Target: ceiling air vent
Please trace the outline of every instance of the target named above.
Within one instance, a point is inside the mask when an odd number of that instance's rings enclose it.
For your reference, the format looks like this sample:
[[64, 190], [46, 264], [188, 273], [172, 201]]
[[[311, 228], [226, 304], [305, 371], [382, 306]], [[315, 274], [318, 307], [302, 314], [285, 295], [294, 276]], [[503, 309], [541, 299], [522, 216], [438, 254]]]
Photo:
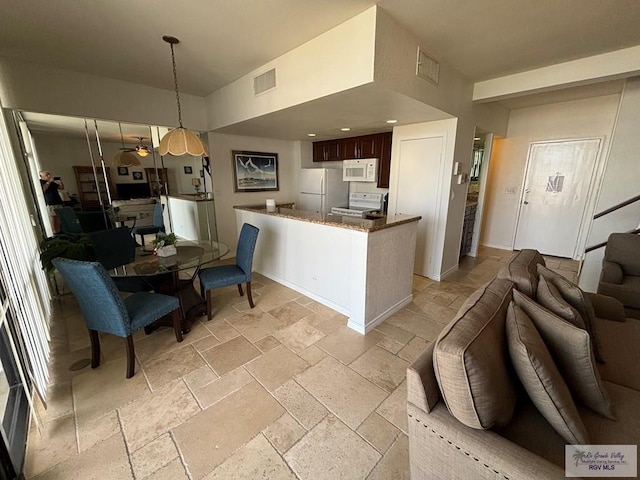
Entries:
[[417, 62], [416, 75], [428, 81], [437, 85], [439, 82], [439, 73], [440, 65], [437, 61], [430, 57], [424, 52], [418, 48], [418, 55]]
[[263, 93], [276, 87], [276, 75], [275, 68], [274, 68], [258, 76], [254, 77], [254, 95], [257, 95]]

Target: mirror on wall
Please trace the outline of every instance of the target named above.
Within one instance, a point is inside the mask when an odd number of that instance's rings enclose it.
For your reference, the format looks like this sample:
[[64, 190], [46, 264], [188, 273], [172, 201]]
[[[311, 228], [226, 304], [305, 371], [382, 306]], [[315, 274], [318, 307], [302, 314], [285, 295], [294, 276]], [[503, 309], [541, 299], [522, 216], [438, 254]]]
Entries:
[[[41, 192], [39, 171], [49, 171], [59, 185], [58, 192], [64, 205], [71, 207], [78, 216], [93, 222], [84, 221], [86, 229], [99, 229], [114, 225], [114, 220], [129, 220], [137, 226], [153, 225], [153, 213], [156, 202], [162, 203], [165, 228], [184, 239], [198, 241], [218, 241], [210, 174], [202, 165], [204, 159], [189, 156], [175, 157], [168, 156], [162, 157], [157, 153], [160, 138], [168, 131], [167, 127], [134, 124], [21, 111], [14, 114], [21, 135], [35, 192]], [[42, 194], [36, 201], [49, 237], [56, 226], [47, 221], [50, 215]]]

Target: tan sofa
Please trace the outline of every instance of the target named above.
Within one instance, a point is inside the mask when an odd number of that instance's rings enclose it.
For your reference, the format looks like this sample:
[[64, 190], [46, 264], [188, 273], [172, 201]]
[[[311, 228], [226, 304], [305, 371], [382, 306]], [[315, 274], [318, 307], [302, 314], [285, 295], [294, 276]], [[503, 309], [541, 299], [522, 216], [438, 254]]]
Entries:
[[[456, 317], [407, 370], [408, 395], [407, 402], [411, 479], [565, 479], [564, 455], [566, 440], [556, 431], [535, 406], [514, 371], [507, 346], [505, 324], [514, 296], [523, 297], [517, 290], [535, 299], [538, 287], [538, 264], [544, 265], [544, 260], [535, 250], [524, 250], [515, 255], [492, 282], [474, 293], [461, 308]], [[588, 435], [590, 444], [638, 444], [640, 440], [640, 320], [625, 319], [621, 304], [608, 297], [588, 293], [594, 309], [591, 330], [599, 340], [597, 347], [604, 363], [593, 362], [617, 420], [612, 420], [576, 402], [576, 409]], [[465, 411], [464, 401], [475, 388], [478, 377], [489, 387], [487, 396], [476, 395], [474, 409]], [[464, 337], [463, 362], [457, 365], [454, 349], [447, 350], [447, 341], [453, 334]], [[456, 378], [460, 371], [464, 374], [476, 375], [476, 379]], [[439, 368], [434, 368], [434, 349], [437, 355]]]

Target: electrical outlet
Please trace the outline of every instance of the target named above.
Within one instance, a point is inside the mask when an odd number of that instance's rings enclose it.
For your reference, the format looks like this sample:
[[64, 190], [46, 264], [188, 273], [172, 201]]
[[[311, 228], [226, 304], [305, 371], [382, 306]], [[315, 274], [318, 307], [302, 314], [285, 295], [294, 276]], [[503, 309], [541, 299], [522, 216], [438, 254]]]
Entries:
[[505, 189], [505, 194], [516, 194], [516, 187], [508, 187], [506, 188]]

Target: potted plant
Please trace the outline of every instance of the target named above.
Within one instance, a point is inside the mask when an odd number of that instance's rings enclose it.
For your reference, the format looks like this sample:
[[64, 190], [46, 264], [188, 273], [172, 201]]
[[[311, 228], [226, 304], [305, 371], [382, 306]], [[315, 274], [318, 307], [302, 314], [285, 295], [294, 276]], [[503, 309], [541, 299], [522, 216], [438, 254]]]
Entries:
[[77, 260], [88, 261], [96, 261], [95, 251], [87, 234], [62, 233], [51, 237], [45, 238], [40, 245], [40, 259], [44, 270], [48, 273], [52, 272], [55, 268], [51, 261], [55, 258], [59, 257]]
[[157, 238], [153, 240], [154, 250], [156, 254], [160, 257], [166, 257], [178, 254], [175, 246], [177, 243], [177, 236], [173, 233], [168, 234], [160, 234], [155, 237]]

